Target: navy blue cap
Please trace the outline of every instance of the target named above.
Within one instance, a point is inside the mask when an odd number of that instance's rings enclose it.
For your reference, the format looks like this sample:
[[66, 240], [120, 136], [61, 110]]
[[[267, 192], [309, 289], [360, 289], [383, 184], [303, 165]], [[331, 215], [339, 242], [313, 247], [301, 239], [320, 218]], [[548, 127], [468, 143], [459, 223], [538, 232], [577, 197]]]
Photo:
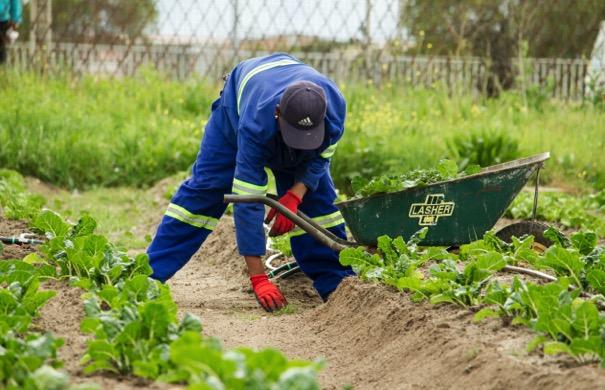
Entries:
[[323, 143], [325, 132], [325, 127], [324, 123], [327, 107], [327, 101], [324, 90], [318, 85], [309, 81], [299, 81], [289, 85], [284, 92], [280, 100], [280, 114], [279, 122], [283, 140], [289, 146], [295, 149], [308, 150], [318, 149]]

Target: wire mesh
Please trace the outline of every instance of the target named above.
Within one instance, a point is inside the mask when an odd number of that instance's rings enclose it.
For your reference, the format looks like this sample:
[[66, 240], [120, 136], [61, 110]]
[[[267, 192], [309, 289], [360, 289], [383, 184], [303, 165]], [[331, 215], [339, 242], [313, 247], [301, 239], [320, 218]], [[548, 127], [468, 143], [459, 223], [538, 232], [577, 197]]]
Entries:
[[[377, 84], [402, 81], [411, 85], [431, 87], [441, 83], [454, 92], [459, 90], [481, 92], [489, 76], [485, 60], [473, 57], [443, 57], [424, 55], [409, 55], [407, 50], [417, 43], [401, 22], [405, 0], [29, 0], [24, 9], [25, 19], [20, 29], [22, 40], [11, 47], [11, 61], [15, 67], [68, 70], [76, 74], [107, 74], [117, 76], [133, 75], [143, 67], [151, 67], [178, 79], [185, 79], [196, 75], [217, 80], [241, 60], [277, 51], [289, 52], [339, 81], [359, 81]], [[578, 97], [582, 95], [587, 68], [587, 60], [532, 60], [523, 64], [516, 62], [515, 67], [523, 65], [531, 83], [544, 86], [551, 79], [555, 79], [554, 95]]]

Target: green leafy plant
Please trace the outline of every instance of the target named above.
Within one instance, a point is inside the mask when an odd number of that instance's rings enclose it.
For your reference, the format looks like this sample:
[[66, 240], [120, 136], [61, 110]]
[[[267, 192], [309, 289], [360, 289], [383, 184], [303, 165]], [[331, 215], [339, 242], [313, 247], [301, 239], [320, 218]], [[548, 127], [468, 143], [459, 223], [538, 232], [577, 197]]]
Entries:
[[520, 157], [519, 145], [518, 141], [507, 133], [494, 131], [477, 131], [466, 134], [456, 135], [447, 142], [447, 147], [450, 154], [458, 163], [463, 170], [470, 164], [476, 164], [482, 167], [485, 167], [516, 159]]
[[132, 257], [118, 250], [103, 236], [94, 233], [97, 223], [91, 216], [83, 216], [76, 225], [70, 225], [57, 214], [49, 210], [43, 210], [33, 222], [33, 227], [46, 234], [48, 241], [40, 248], [45, 255], [45, 258], [37, 258], [35, 262], [57, 267], [59, 276], [71, 278], [74, 284], [85, 289], [98, 288], [104, 285], [114, 285], [135, 275], [141, 274], [150, 275], [151, 271], [145, 254]]
[[[605, 351], [602, 333], [605, 328], [605, 316], [598, 311], [596, 302], [604, 298], [599, 295], [581, 298], [587, 294], [603, 294], [605, 290], [605, 248], [599, 245], [597, 237], [593, 232], [576, 232], [568, 238], [559, 231], [550, 228], [543, 234], [555, 243], [542, 254], [532, 251], [533, 236], [513, 238], [511, 243], [505, 243], [489, 231], [482, 239], [461, 247], [458, 256], [436, 248], [420, 248], [411, 243], [402, 246], [404, 241], [400, 237], [393, 240], [387, 237], [379, 237], [377, 253], [369, 254], [362, 248], [342, 250], [340, 257], [341, 264], [352, 266], [362, 278], [381, 282], [410, 293], [413, 300], [429, 300], [432, 304], [450, 303], [468, 307], [480, 308], [475, 315], [476, 321], [491, 317], [502, 317], [505, 323], [525, 324], [539, 334], [528, 347], [531, 351], [541, 346], [546, 354], [567, 353], [580, 362], [599, 360], [605, 366]], [[559, 278], [557, 282], [542, 284], [524, 282], [515, 277], [511, 285], [504, 285], [492, 276], [507, 265], [522, 262], [553, 273]], [[414, 238], [421, 238], [427, 231], [421, 231]]]
[[19, 389], [23, 388], [40, 390], [49, 389], [66, 389], [68, 385], [66, 381], [59, 387], [50, 387], [48, 383], [41, 383], [37, 381], [44, 372], [48, 373], [53, 372], [58, 376], [65, 377], [65, 374], [55, 371], [61, 364], [57, 357], [57, 351], [64, 341], [54, 338], [50, 333], [40, 334], [30, 329], [31, 322], [39, 313], [40, 308], [51, 298], [55, 295], [54, 291], [40, 291], [40, 277], [46, 277], [51, 272], [46, 268], [39, 269], [29, 264], [16, 260], [9, 260], [0, 262], [0, 388]]
[[95, 339], [89, 342], [87, 352], [81, 361], [85, 366], [84, 371], [88, 373], [98, 371], [112, 371], [122, 374], [134, 373], [139, 376], [156, 379], [165, 369], [166, 361], [164, 356], [171, 342], [176, 339], [181, 332], [186, 331], [201, 332], [201, 324], [199, 319], [187, 314], [179, 324], [177, 317], [177, 308], [166, 287], [159, 282], [150, 279], [145, 275], [138, 275], [123, 282], [122, 288], [107, 285], [97, 294], [90, 294], [85, 301], [86, 318], [81, 325], [82, 331], [95, 334]]
[[478, 165], [468, 165], [465, 171], [459, 171], [458, 166], [454, 160], [441, 160], [435, 168], [414, 170], [400, 175], [384, 175], [372, 178], [369, 182], [357, 177], [351, 184], [356, 196], [364, 197], [379, 193], [392, 192], [414, 187], [420, 187], [439, 182], [477, 173], [481, 170]]
[[214, 388], [225, 388], [238, 390], [253, 389], [284, 389], [315, 390], [319, 388], [316, 378], [316, 373], [323, 365], [321, 361], [312, 363], [294, 360], [289, 361], [278, 351], [271, 349], [267, 349], [260, 351], [254, 351], [247, 348], [239, 348], [225, 353], [220, 344], [215, 340], [203, 340], [199, 333], [187, 331], [182, 333], [177, 340], [170, 345], [169, 354], [170, 370], [158, 380], [174, 383], [186, 382], [194, 386]]
[[0, 324], [3, 324], [7, 329], [11, 329], [17, 332], [23, 333], [27, 331], [33, 317], [37, 315], [39, 309], [51, 298], [56, 294], [54, 291], [39, 291], [40, 282], [37, 270], [31, 265], [17, 261], [4, 261], [0, 263]]
[[34, 333], [30, 333], [24, 336], [18, 335], [10, 329], [0, 325], [0, 387], [10, 389], [44, 389], [45, 387], [37, 385], [35, 373], [43, 367], [49, 365], [53, 367], [59, 367], [60, 363], [57, 359], [57, 350], [64, 342], [60, 339], [55, 339], [51, 334], [45, 334], [41, 335]]

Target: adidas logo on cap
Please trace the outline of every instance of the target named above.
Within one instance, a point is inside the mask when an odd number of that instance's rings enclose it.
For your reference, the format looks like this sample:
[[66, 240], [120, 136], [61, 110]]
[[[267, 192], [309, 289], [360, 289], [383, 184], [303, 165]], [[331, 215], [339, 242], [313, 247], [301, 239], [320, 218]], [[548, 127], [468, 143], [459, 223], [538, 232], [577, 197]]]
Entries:
[[305, 118], [298, 121], [298, 124], [305, 126], [313, 126], [313, 123], [309, 117], [305, 117]]

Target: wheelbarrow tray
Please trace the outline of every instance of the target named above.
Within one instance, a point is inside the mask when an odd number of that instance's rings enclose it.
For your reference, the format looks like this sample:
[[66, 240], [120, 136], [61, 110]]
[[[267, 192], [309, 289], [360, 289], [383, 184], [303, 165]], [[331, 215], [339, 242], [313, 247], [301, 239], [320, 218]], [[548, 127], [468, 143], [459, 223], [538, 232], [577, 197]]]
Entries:
[[392, 237], [401, 236], [408, 240], [413, 234], [424, 227], [429, 227], [426, 238], [422, 241], [421, 245], [447, 246], [464, 244], [479, 239], [496, 224], [511, 203], [532, 176], [550, 156], [548, 152], [534, 156], [484, 168], [476, 174], [424, 186], [411, 188], [396, 192], [379, 194], [343, 202], [337, 204], [355, 240], [362, 245], [375, 246], [379, 236], [388, 235]]

